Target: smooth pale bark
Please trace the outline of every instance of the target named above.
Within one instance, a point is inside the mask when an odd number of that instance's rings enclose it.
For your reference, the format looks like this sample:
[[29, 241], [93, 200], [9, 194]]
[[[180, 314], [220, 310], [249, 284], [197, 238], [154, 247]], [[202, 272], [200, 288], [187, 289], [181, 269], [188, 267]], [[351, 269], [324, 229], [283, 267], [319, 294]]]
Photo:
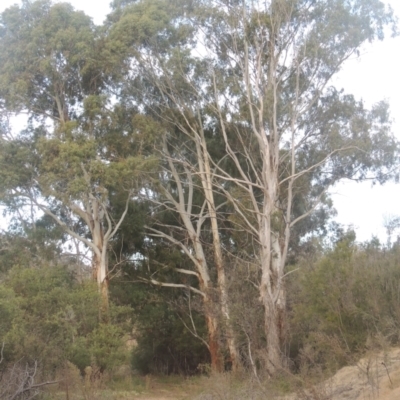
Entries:
[[[102, 229], [97, 229], [92, 232], [93, 242], [99, 251], [100, 252], [93, 252], [92, 261], [92, 272], [93, 280], [97, 282], [99, 291], [101, 297], [100, 312], [100, 316], [103, 322], [108, 322], [109, 298], [109, 294], [108, 261], [107, 250], [104, 246], [104, 237]], [[100, 225], [98, 222], [96, 225]]]
[[[243, 226], [255, 238], [259, 245], [259, 265], [261, 272], [261, 279], [259, 287], [260, 300], [264, 308], [264, 323], [266, 339], [267, 369], [270, 376], [284, 367], [284, 357], [281, 346], [284, 338], [285, 303], [284, 282], [284, 268], [291, 229], [285, 229], [283, 233], [273, 228], [273, 219], [276, 213], [278, 215], [282, 212], [276, 207], [279, 201], [280, 133], [277, 122], [277, 94], [278, 78], [276, 72], [278, 64], [273, 39], [269, 44], [270, 61], [268, 71], [268, 77], [264, 77], [264, 70], [261, 64], [263, 47], [255, 47], [257, 55], [253, 60], [249, 54], [250, 44], [244, 39], [244, 59], [238, 64], [242, 67], [241, 83], [244, 89], [244, 95], [249, 114], [251, 132], [258, 146], [258, 155], [253, 154], [240, 137], [240, 132], [238, 132], [239, 140], [243, 147], [242, 152], [248, 161], [255, 178], [244, 169], [237, 152], [231, 145], [231, 137], [228, 133], [228, 125], [219, 103], [219, 92], [216, 81], [217, 77], [213, 75], [215, 100], [215, 110], [220, 123], [227, 152], [237, 169], [240, 177], [234, 178], [216, 165], [217, 173], [220, 178], [229, 179], [248, 195], [249, 203], [245, 209], [229, 191], [225, 190], [223, 184], [220, 188], [234, 207], [239, 216], [243, 218]], [[288, 202], [286, 225], [290, 224], [291, 212], [291, 198]], [[265, 104], [264, 93], [270, 93], [270, 104]], [[247, 19], [245, 7], [243, 13], [243, 22]], [[265, 111], [268, 107], [270, 117], [266, 118]], [[261, 166], [257, 166], [257, 156], [261, 162]], [[259, 198], [259, 190], [263, 193], [262, 199]], [[293, 194], [289, 191], [289, 198]]]
[[108, 321], [109, 298], [108, 289], [108, 258], [107, 249], [108, 241], [105, 237], [102, 221], [104, 214], [101, 204], [98, 203], [93, 197], [86, 207], [87, 212], [90, 213], [89, 223], [89, 227], [92, 237], [92, 242], [96, 249], [93, 253], [92, 260], [92, 267], [93, 279], [97, 281], [99, 292], [101, 296], [101, 300], [100, 313], [101, 317], [104, 321]]
[[265, 243], [261, 251], [261, 266], [262, 272], [260, 290], [260, 299], [264, 308], [264, 325], [266, 337], [267, 365], [268, 374], [272, 375], [284, 366], [284, 355], [282, 352], [282, 345], [284, 340], [285, 330], [286, 299], [284, 290], [283, 273], [283, 266], [280, 246], [278, 241], [271, 232], [271, 228], [267, 228], [264, 235]]

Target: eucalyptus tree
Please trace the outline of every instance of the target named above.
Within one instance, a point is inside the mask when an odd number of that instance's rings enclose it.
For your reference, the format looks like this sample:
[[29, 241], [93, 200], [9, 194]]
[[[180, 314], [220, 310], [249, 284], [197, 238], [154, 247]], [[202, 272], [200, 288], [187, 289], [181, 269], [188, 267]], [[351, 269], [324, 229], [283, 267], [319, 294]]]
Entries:
[[[148, 187], [148, 198], [161, 213], [154, 213], [153, 225], [146, 227], [150, 237], [160, 239], [178, 248], [190, 262], [185, 268], [174, 268], [179, 275], [195, 277], [195, 282], [191, 286], [184, 277], [185, 283], [165, 282], [152, 277], [151, 282], [156, 285], [188, 289], [202, 297], [204, 315], [208, 330], [208, 339], [206, 343], [211, 355], [212, 369], [223, 370], [221, 339], [226, 340], [231, 365], [233, 369], [237, 368], [239, 359], [234, 333], [231, 325], [225, 263], [217, 213], [218, 208], [223, 207], [223, 202], [213, 190], [211, 158], [208, 153], [207, 134], [204, 130], [199, 102], [189, 84], [181, 76], [181, 68], [187, 68], [194, 72], [197, 79], [202, 79], [191, 64], [194, 60], [188, 52], [194, 32], [186, 18], [183, 24], [174, 25], [173, 21], [182, 17], [182, 8], [191, 5], [179, 2], [148, 1], [140, 2], [114, 2], [114, 11], [108, 19], [112, 24], [110, 36], [116, 39], [120, 46], [125, 48], [133, 68], [123, 92], [126, 101], [136, 102], [138, 98], [148, 114], [163, 126], [162, 139], [155, 148], [161, 160], [158, 178]], [[165, 218], [166, 213], [171, 217]]]
[[[378, 103], [369, 111], [361, 102], [333, 86], [332, 80], [349, 57], [356, 56], [365, 43], [383, 38], [385, 29], [396, 27], [392, 12], [380, 0], [318, 0], [218, 1], [200, 0], [181, 5], [180, 13], [171, 14], [168, 24], [157, 26], [138, 13], [144, 19], [136, 25], [129, 23], [128, 11], [122, 11], [122, 26], [154, 26], [159, 30], [144, 43], [134, 46], [135, 67], [144, 66], [140, 73], [131, 75], [134, 83], [140, 82], [145, 97], [147, 91], [150, 111], [165, 121], [166, 131], [162, 149], [165, 162], [162, 177], [166, 186], [161, 189], [168, 208], [174, 210], [181, 220], [183, 230], [188, 233], [186, 242], [163, 230], [152, 231], [180, 247], [192, 260], [195, 270], [181, 272], [197, 275], [202, 285], [211, 278], [205, 265], [199, 227], [207, 217], [213, 222], [214, 252], [222, 235], [217, 222], [226, 219], [213, 201], [216, 193], [223, 195], [234, 211], [230, 219], [251, 240], [254, 251], [248, 258], [259, 267], [258, 291], [263, 308], [268, 372], [272, 374], [284, 366], [283, 344], [284, 340], [286, 299], [285, 286], [285, 269], [293, 230], [328, 202], [328, 189], [341, 179], [386, 181], [396, 166], [398, 145], [391, 132], [387, 103]], [[194, 210], [192, 200], [194, 185], [203, 192], [204, 205]], [[208, 146], [212, 140], [225, 148], [223, 157]], [[187, 141], [179, 144], [168, 124], [172, 124]], [[171, 32], [190, 32], [190, 40], [180, 41]], [[153, 6], [164, 11], [164, 20], [168, 21], [168, 14], [162, 2], [152, 2]], [[176, 40], [169, 48], [162, 46], [170, 36]], [[208, 288], [204, 285], [200, 290], [203, 297]]]
[[[53, 4], [47, 0], [39, 0], [34, 2], [23, 1], [21, 7], [13, 6], [2, 13], [0, 21], [0, 97], [2, 112], [15, 115], [25, 115], [29, 118], [27, 128], [17, 136], [1, 135], [0, 166], [1, 201], [13, 209], [29, 204], [38, 211], [48, 215], [70, 235], [92, 251], [93, 276], [97, 281], [102, 294], [104, 311], [108, 309], [108, 253], [111, 239], [115, 236], [128, 211], [129, 204], [145, 173], [154, 166], [154, 158], [147, 153], [148, 133], [151, 129], [142, 115], [133, 107], [128, 107], [117, 101], [119, 72], [123, 67], [117, 54], [110, 47], [105, 31], [95, 26], [87, 15], [73, 9], [71, 5], [64, 3]], [[124, 206], [117, 216], [110, 200], [117, 192], [124, 197]]]
[[[214, 161], [216, 186], [233, 206], [243, 228], [252, 237], [258, 253], [257, 259], [260, 269], [259, 294], [264, 308], [267, 349], [267, 369], [271, 374], [283, 366], [284, 358], [282, 353], [286, 300], [284, 280], [286, 259], [289, 251], [291, 233], [297, 224], [315, 211], [324, 199], [329, 188], [342, 179], [375, 179], [382, 182], [387, 178], [396, 162], [397, 143], [391, 133], [387, 105], [379, 102], [370, 111], [359, 101], [332, 86], [332, 79], [349, 57], [357, 54], [365, 42], [383, 38], [385, 26], [394, 26], [393, 14], [378, 0], [342, 2], [344, 1], [273, 0], [265, 3], [253, 2], [201, 2], [202, 13], [198, 23], [199, 37], [209, 69], [204, 83], [196, 90], [209, 107], [208, 118], [214, 122], [224, 140], [227, 156], [235, 166], [235, 174]], [[295, 203], [301, 197], [304, 203], [303, 210], [294, 215]]]

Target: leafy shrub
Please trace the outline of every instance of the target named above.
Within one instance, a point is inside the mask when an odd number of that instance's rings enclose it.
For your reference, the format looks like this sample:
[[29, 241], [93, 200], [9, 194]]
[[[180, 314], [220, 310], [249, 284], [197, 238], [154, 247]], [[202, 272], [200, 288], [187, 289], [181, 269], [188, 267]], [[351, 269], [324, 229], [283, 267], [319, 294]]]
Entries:
[[7, 278], [0, 286], [0, 328], [1, 340], [7, 343], [7, 361], [12, 362], [23, 357], [28, 360], [39, 360], [43, 371], [47, 373], [54, 371], [68, 360], [78, 366], [81, 372], [93, 362], [103, 369], [111, 369], [124, 358], [123, 345], [123, 329], [127, 330], [131, 325], [125, 321], [128, 317], [126, 307], [112, 307], [113, 322], [117, 321], [119, 325], [100, 325], [99, 320], [99, 295], [96, 284], [92, 282], [78, 283], [65, 267], [49, 267], [29, 268], [13, 267]]
[[89, 348], [95, 364], [103, 371], [107, 369], [112, 369], [119, 365], [126, 364], [127, 360], [127, 353], [122, 340], [123, 338], [123, 332], [121, 328], [112, 324], [100, 324], [90, 333], [88, 340]]
[[321, 368], [332, 371], [355, 359], [368, 348], [399, 344], [400, 320], [400, 298], [398, 294], [400, 286], [400, 248], [396, 246], [389, 250], [381, 248], [372, 242], [361, 247], [348, 238], [337, 243], [336, 247], [316, 262], [301, 267], [301, 272], [292, 274], [289, 285], [290, 353], [298, 368], [312, 369]]

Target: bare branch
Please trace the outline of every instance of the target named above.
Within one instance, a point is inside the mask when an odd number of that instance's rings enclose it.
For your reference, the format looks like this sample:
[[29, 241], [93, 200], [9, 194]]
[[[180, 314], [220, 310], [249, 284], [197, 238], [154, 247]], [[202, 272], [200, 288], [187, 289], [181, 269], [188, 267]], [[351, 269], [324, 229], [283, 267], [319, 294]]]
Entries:
[[139, 280], [143, 282], [150, 283], [153, 285], [158, 286], [165, 287], [182, 288], [187, 289], [194, 292], [195, 293], [200, 295], [205, 298], [206, 294], [200, 290], [193, 287], [189, 285], [172, 283], [161, 282], [156, 280], [152, 279], [139, 278]]
[[[107, 240], [112, 238], [117, 232], [125, 218], [129, 208], [129, 203], [131, 199], [132, 192], [130, 190], [129, 193], [127, 196], [127, 198], [124, 211], [121, 216], [119, 220], [115, 226], [114, 230], [107, 236]], [[107, 215], [108, 215], [107, 211], [106, 214]]]
[[174, 244], [178, 245], [193, 262], [196, 266], [198, 266], [198, 262], [189, 249], [181, 242], [169, 235], [161, 231], [151, 227], [145, 226], [145, 228], [149, 230], [151, 232], [153, 232], [149, 234], [154, 237], [158, 237], [167, 239], [169, 241]]
[[329, 188], [327, 187], [320, 193], [313, 205], [307, 212], [298, 217], [290, 223], [290, 227], [292, 227], [297, 223], [311, 214], [318, 206], [319, 205], [322, 198]]
[[199, 274], [197, 272], [189, 270], [178, 268], [174, 268], [174, 271], [176, 271], [183, 274], [192, 275], [197, 276], [195, 277], [199, 278]]
[[185, 327], [194, 337], [198, 339], [210, 350], [210, 347], [206, 340], [205, 340], [199, 335], [198, 335], [196, 327], [193, 319], [191, 307], [191, 300], [190, 291], [188, 294], [189, 301], [188, 299], [189, 305], [189, 313], [188, 315], [191, 321], [191, 322], [193, 329], [193, 330], [189, 328], [183, 319], [183, 318], [180, 317], [179, 313], [177, 313], [178, 318], [179, 318]]
[[33, 200], [34, 202], [38, 208], [48, 215], [58, 224], [70, 235], [80, 241], [84, 243], [89, 247], [100, 257], [101, 255], [99, 249], [92, 242], [85, 238], [81, 236], [72, 230], [62, 221], [46, 206], [37, 202], [34, 198]]

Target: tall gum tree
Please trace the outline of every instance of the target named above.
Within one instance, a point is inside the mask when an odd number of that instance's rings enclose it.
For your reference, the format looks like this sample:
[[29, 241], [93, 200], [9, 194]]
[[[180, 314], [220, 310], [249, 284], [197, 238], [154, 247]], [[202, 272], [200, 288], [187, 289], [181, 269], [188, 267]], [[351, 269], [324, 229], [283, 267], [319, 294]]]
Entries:
[[[260, 270], [259, 293], [264, 309], [267, 362], [267, 370], [271, 375], [284, 366], [283, 344], [284, 340], [286, 299], [284, 279], [291, 234], [296, 225], [312, 214], [326, 197], [327, 190], [341, 179], [375, 179], [381, 182], [388, 178], [397, 161], [397, 143], [391, 133], [387, 105], [380, 102], [370, 110], [366, 110], [362, 103], [331, 86], [332, 78], [350, 56], [356, 55], [365, 42], [383, 38], [383, 31], [386, 26], [394, 27], [394, 20], [390, 11], [378, 0], [344, 1], [273, 0], [265, 2], [201, 2], [198, 20], [199, 44], [209, 68], [202, 86], [197, 88], [208, 108], [207, 120], [215, 122], [218, 134], [222, 135], [227, 155], [235, 167], [233, 173], [214, 160], [216, 186], [233, 206], [242, 226], [251, 237], [258, 251], [257, 260]], [[302, 212], [294, 214], [295, 200], [301, 197], [307, 203]], [[308, 188], [303, 187], [304, 180], [308, 181]]]
[[[108, 308], [108, 283], [109, 279], [108, 256], [111, 241], [126, 216], [131, 199], [145, 173], [155, 166], [155, 159], [144, 151], [151, 127], [135, 108], [128, 108], [115, 100], [115, 81], [119, 71], [112, 65], [115, 60], [109, 50], [106, 37], [102, 31], [93, 25], [90, 18], [65, 3], [53, 4], [46, 0], [40, 0], [35, 2], [23, 1], [21, 7], [13, 6], [2, 13], [0, 21], [0, 94], [2, 113], [16, 115], [23, 114], [28, 116], [28, 128], [16, 137], [1, 135], [0, 162], [1, 166], [0, 181], [2, 200], [11, 209], [23, 205], [24, 201], [52, 218], [71, 236], [89, 248], [92, 253], [93, 276], [101, 291], [103, 318], [107, 320]], [[114, 215], [110, 197], [117, 191], [124, 193], [125, 205], [119, 215]]]
[[[258, 293], [263, 306], [267, 358], [266, 367], [271, 376], [285, 366], [284, 352], [286, 299], [285, 286], [285, 268], [293, 230], [326, 203], [328, 189], [343, 179], [384, 181], [390, 177], [397, 163], [398, 144], [391, 133], [387, 104], [380, 102], [368, 111], [361, 102], [332, 86], [332, 79], [349, 57], [356, 56], [366, 42], [383, 38], [385, 28], [396, 28], [392, 12], [379, 0], [270, 0], [265, 2], [249, 1], [195, 1], [182, 6], [180, 14], [172, 18], [171, 26], [178, 32], [185, 31], [186, 26], [191, 25], [191, 39], [168, 48], [160, 45], [167, 36], [168, 29], [161, 30], [157, 41], [148, 40], [145, 47], [135, 46], [136, 61], [147, 66], [142, 75], [131, 79], [143, 83], [143, 77], [150, 74], [158, 95], [147, 85], [142, 86], [143, 92], [156, 99], [148, 108], [176, 126], [190, 141], [191, 153], [183, 146], [179, 147], [167, 134], [164, 149], [167, 175], [174, 184], [177, 198], [171, 195], [168, 203], [179, 213], [192, 244], [184, 249], [182, 242], [177, 242], [193, 261], [199, 274], [208, 270], [197, 265], [202, 258], [196, 229], [192, 226], [194, 218], [190, 205], [190, 179], [199, 178], [197, 187], [203, 189], [205, 202], [202, 214], [196, 217], [198, 221], [215, 213], [214, 222], [225, 218], [212, 203], [209, 190], [223, 195], [234, 210], [233, 221], [251, 238], [255, 252], [250, 257], [259, 267]], [[201, 137], [205, 130], [225, 147], [224, 158], [216, 158]], [[176, 115], [166, 116], [164, 111], [171, 107]]]

